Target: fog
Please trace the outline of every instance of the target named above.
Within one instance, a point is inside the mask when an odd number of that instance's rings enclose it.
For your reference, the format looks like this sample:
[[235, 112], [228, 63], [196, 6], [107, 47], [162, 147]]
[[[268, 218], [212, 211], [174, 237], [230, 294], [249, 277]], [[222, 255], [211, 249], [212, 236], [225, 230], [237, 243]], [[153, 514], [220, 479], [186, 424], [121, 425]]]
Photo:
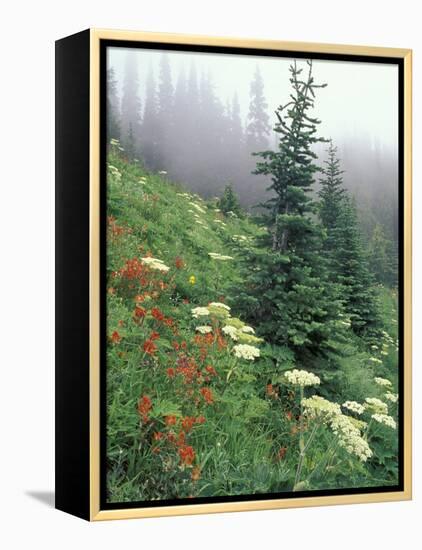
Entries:
[[[326, 83], [328, 87], [318, 90], [313, 114], [320, 119], [319, 134], [334, 141], [342, 161], [345, 185], [354, 194], [362, 212], [366, 212], [365, 223], [369, 233], [376, 221], [383, 223], [395, 238], [397, 227], [396, 213], [397, 209], [398, 166], [397, 162], [398, 140], [398, 69], [396, 65], [318, 60], [313, 60], [313, 72], [316, 83]], [[215, 97], [222, 116], [235, 115], [237, 99], [241, 126], [239, 136], [244, 135], [250, 103], [250, 86], [258, 67], [261, 74], [271, 129], [276, 121], [274, 111], [279, 105], [288, 101], [290, 92], [289, 69], [292, 59], [271, 57], [179, 52], [166, 51], [165, 56], [173, 89], [177, 91], [177, 83], [186, 77], [186, 82], [194, 73], [200, 89], [205, 81]], [[168, 155], [161, 158], [161, 163], [151, 168], [167, 170], [172, 177], [183, 180], [191, 189], [207, 196], [218, 194], [227, 180], [231, 180], [244, 205], [249, 206], [265, 198], [265, 188], [268, 182], [250, 174], [255, 161], [247, 160], [234, 149], [231, 153], [233, 166], [224, 170], [228, 149], [226, 145], [221, 145], [221, 152], [212, 157], [211, 152], [219, 147], [215, 139], [206, 143], [210, 155], [205, 162], [203, 156], [181, 149], [178, 141], [188, 139], [188, 132], [204, 131], [203, 122], [197, 127], [185, 127], [182, 116], [173, 141], [167, 143]], [[108, 51], [107, 68], [112, 69], [116, 87], [116, 97], [122, 110], [129, 74], [133, 74], [140, 113], [139, 121], [133, 121], [133, 129], [139, 124], [140, 141], [151, 139], [141, 127], [148, 100], [148, 80], [153, 78], [158, 89], [163, 73], [163, 52], [158, 50], [131, 49], [110, 47]], [[269, 148], [276, 148], [276, 136], [272, 131], [268, 137]], [[319, 163], [324, 159], [324, 146], [318, 146]], [[217, 115], [209, 112], [208, 124], [212, 125]], [[226, 125], [219, 130], [224, 133], [230, 125]], [[305, 66], [304, 60], [297, 60], [298, 64]], [[142, 157], [142, 144], [138, 152]]]

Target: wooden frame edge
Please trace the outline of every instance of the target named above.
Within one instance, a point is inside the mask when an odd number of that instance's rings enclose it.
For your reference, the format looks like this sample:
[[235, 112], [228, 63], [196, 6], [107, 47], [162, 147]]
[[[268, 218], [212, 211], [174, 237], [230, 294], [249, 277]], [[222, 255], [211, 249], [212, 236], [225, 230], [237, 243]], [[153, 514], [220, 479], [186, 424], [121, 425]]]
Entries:
[[[266, 40], [134, 31], [124, 31], [104, 29], [90, 29], [90, 235], [89, 239], [90, 255], [90, 521], [96, 521], [175, 516], [320, 506], [403, 501], [412, 499], [412, 305], [412, 49]], [[404, 239], [404, 302], [405, 306], [404, 327], [404, 438], [404, 490], [400, 491], [347, 495], [337, 495], [218, 503], [105, 510], [100, 510], [100, 309], [100, 142], [100, 43], [101, 39], [155, 42], [166, 44], [201, 45], [295, 51], [349, 55], [393, 57], [404, 60], [404, 212], [405, 216]]]

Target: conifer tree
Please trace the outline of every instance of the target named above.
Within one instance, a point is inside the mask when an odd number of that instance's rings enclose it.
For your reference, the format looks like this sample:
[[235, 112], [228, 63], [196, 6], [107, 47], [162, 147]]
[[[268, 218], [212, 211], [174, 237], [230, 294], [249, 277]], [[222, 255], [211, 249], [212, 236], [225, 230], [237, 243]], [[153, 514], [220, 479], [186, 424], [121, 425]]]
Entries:
[[106, 98], [107, 96], [107, 144], [112, 139], [120, 140], [120, 122], [119, 101], [117, 91], [117, 82], [115, 78], [114, 68], [109, 68], [107, 71]]
[[368, 263], [359, 229], [356, 207], [353, 201], [346, 194], [342, 199], [338, 216], [333, 227], [329, 230], [334, 246], [329, 255], [329, 259], [331, 279], [341, 285], [341, 294], [345, 312], [350, 319], [352, 329], [357, 335], [366, 337], [368, 341], [377, 337], [380, 323], [377, 298], [374, 286], [374, 280], [368, 268]]
[[142, 127], [142, 139], [141, 139], [143, 158], [147, 167], [152, 170], [157, 170], [160, 166], [159, 143], [158, 107], [157, 100], [157, 94], [154, 75], [150, 66], [146, 82], [146, 87], [145, 104]]
[[374, 228], [369, 245], [369, 264], [372, 272], [378, 282], [386, 285], [392, 287], [397, 285], [398, 254], [393, 242], [387, 238], [383, 227], [381, 224], [377, 223]]
[[[136, 57], [133, 52], [128, 52], [126, 59], [124, 76], [122, 100], [121, 105], [121, 141], [124, 148], [132, 145], [128, 140], [133, 139], [135, 151], [138, 151], [141, 132], [141, 102], [139, 96], [139, 89], [138, 70]], [[132, 138], [129, 135], [131, 125], [132, 127]]]
[[253, 79], [250, 86], [250, 103], [246, 126], [246, 140], [248, 151], [251, 152], [264, 151], [268, 146], [268, 138], [270, 134], [270, 130], [269, 117], [267, 112], [268, 106], [264, 93], [264, 83], [258, 64]]
[[325, 166], [320, 169], [323, 176], [320, 179], [321, 188], [318, 194], [320, 199], [319, 210], [319, 214], [321, 221], [325, 228], [329, 231], [335, 226], [341, 207], [342, 200], [345, 192], [343, 185], [343, 171], [340, 167], [340, 160], [337, 156], [337, 149], [331, 140], [328, 149], [328, 159], [323, 162]]
[[127, 158], [132, 161], [136, 156], [136, 146], [135, 139], [133, 131], [133, 126], [130, 122], [129, 127], [128, 135], [126, 139], [126, 147], [125, 149]]
[[353, 201], [349, 197], [343, 186], [343, 172], [340, 165], [340, 160], [337, 156], [337, 149], [331, 141], [328, 148], [328, 159], [324, 162], [325, 166], [321, 169], [322, 175], [320, 184], [318, 212], [322, 225], [326, 232], [324, 247], [329, 268], [329, 277], [330, 281], [339, 285], [341, 289], [341, 296], [345, 313], [350, 319], [352, 329], [357, 335], [375, 336], [376, 329], [378, 322], [378, 307], [375, 292], [373, 287], [374, 281], [368, 269], [368, 261], [365, 254], [358, 222], [356, 207]]
[[257, 154], [263, 159], [257, 163], [256, 174], [269, 174], [272, 183], [269, 189], [272, 196], [265, 204], [267, 214], [264, 219], [267, 229], [267, 236], [261, 239], [259, 246], [246, 256], [247, 284], [240, 297], [239, 305], [244, 307], [246, 315], [260, 328], [262, 335], [273, 344], [289, 345], [302, 360], [335, 349], [337, 344], [338, 322], [341, 306], [337, 285], [329, 283], [326, 263], [322, 250], [322, 231], [312, 217], [314, 209], [309, 193], [314, 183], [314, 174], [318, 169], [314, 161], [316, 156], [311, 148], [314, 144], [325, 140], [317, 136], [317, 127], [320, 121], [309, 114], [314, 104], [315, 91], [325, 86], [315, 84], [312, 72], [312, 63], [307, 61], [308, 73], [302, 78], [302, 71], [294, 61], [290, 68], [292, 92], [288, 103], [279, 107], [276, 112], [278, 121], [275, 128], [279, 138], [278, 151], [264, 151]]
[[237, 196], [233, 189], [232, 183], [228, 183], [225, 187], [222, 195], [217, 204], [219, 209], [223, 212], [227, 214], [228, 213], [233, 213], [238, 216], [242, 216], [242, 210]]

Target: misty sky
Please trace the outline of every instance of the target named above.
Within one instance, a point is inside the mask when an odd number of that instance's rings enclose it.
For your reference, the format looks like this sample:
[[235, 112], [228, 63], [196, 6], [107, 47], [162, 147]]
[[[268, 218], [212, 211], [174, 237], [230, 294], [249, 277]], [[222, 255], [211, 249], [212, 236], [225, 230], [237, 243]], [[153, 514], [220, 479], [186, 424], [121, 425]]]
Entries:
[[[359, 141], [359, 137], [369, 138], [383, 148], [396, 151], [398, 144], [398, 71], [397, 65], [314, 60], [313, 71], [316, 83], [328, 83], [327, 87], [318, 91], [314, 113], [321, 119], [320, 134], [339, 143], [346, 140]], [[246, 117], [249, 104], [249, 86], [258, 63], [265, 83], [265, 93], [269, 106], [270, 121], [272, 125], [275, 119], [273, 112], [279, 104], [287, 101], [290, 89], [288, 69], [291, 59], [283, 58], [201, 53], [168, 52], [174, 85], [180, 69], [184, 67], [187, 74], [193, 60], [198, 74], [210, 72], [216, 93], [225, 105], [237, 91], [241, 107], [242, 119]], [[147, 72], [151, 66], [157, 79], [162, 51], [109, 47], [108, 52], [108, 67], [114, 69], [119, 90], [121, 90], [125, 61], [128, 52], [139, 59], [139, 94], [142, 102], [144, 97]]]

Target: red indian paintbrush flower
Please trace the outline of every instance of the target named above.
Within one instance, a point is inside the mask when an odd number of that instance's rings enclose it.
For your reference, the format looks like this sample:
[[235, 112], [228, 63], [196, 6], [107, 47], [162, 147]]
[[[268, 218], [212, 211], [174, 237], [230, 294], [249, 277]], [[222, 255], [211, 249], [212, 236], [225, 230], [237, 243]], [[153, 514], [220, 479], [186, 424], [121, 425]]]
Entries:
[[188, 465], [191, 466], [195, 458], [195, 452], [193, 448], [193, 447], [185, 445], [184, 445], [179, 448], [179, 454], [182, 464]]
[[214, 400], [212, 392], [209, 388], [205, 387], [204, 387], [200, 390], [203, 397], [207, 404], [212, 404]]
[[118, 331], [114, 331], [111, 336], [111, 341], [115, 344], [116, 344], [120, 343], [121, 339], [121, 337]]
[[144, 422], [148, 422], [148, 414], [152, 407], [152, 403], [150, 398], [146, 395], [145, 395], [140, 398], [138, 405], [138, 411], [140, 415], [141, 415]]
[[143, 345], [144, 352], [150, 355], [154, 355], [156, 353], [157, 349], [157, 347], [152, 340], [149, 339], [145, 341]]

